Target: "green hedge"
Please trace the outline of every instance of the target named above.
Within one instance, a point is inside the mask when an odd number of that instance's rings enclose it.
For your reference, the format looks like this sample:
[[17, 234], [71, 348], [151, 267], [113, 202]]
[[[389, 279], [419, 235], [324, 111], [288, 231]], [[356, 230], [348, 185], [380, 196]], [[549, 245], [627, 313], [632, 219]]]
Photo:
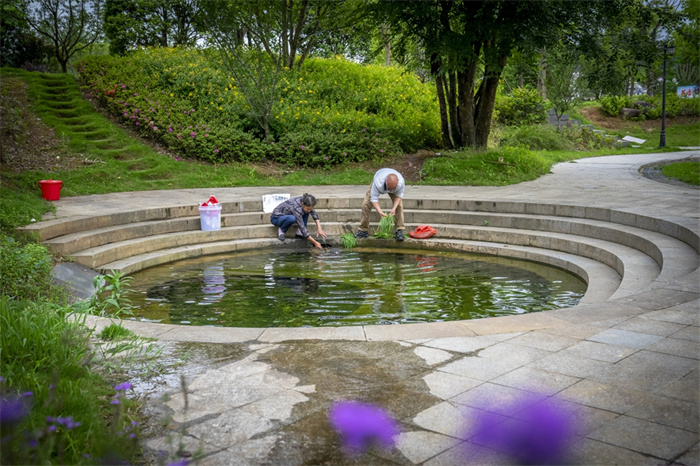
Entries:
[[438, 146], [440, 142], [440, 119], [433, 86], [421, 83], [416, 77], [396, 68], [360, 65], [341, 58], [307, 60], [301, 70], [284, 70], [278, 82], [279, 102], [275, 103], [269, 120], [273, 144], [263, 142], [259, 124], [253, 119], [246, 99], [215, 54], [180, 48], [154, 48], [137, 51], [125, 57], [101, 56], [88, 58], [77, 65], [84, 91], [95, 98], [112, 117], [130, 125], [143, 135], [157, 140], [181, 155], [214, 162], [271, 160], [307, 166], [329, 166], [340, 163], [361, 161]]
[[[634, 108], [634, 102], [643, 101], [652, 105], [652, 107], [646, 110], [638, 119], [659, 119], [662, 115], [662, 96], [607, 96], [600, 99], [601, 108], [606, 115], [618, 117], [622, 108]], [[680, 98], [676, 94], [670, 93], [666, 96], [666, 117], [687, 116], [700, 116], [700, 98]]]

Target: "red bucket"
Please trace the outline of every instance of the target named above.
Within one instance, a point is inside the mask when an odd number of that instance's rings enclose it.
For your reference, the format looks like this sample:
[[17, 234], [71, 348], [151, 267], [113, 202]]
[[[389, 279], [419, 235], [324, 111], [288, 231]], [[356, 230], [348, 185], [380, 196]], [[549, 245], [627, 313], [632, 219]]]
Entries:
[[42, 180], [38, 182], [39, 187], [40, 187], [42, 192], [42, 196], [45, 200], [50, 201], [59, 200], [60, 196], [60, 190], [63, 186], [63, 182], [59, 180], [54, 180], [51, 179], [47, 180]]

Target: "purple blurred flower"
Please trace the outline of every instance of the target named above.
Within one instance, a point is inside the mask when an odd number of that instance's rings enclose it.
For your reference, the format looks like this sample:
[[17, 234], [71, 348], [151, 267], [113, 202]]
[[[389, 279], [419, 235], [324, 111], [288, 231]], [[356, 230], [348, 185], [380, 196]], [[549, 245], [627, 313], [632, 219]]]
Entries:
[[375, 441], [385, 447], [390, 447], [394, 445], [394, 437], [399, 433], [398, 424], [388, 413], [381, 408], [370, 404], [355, 402], [337, 402], [331, 408], [329, 415], [331, 423], [337, 432], [341, 435], [344, 446], [352, 453], [361, 453]]
[[124, 391], [128, 390], [132, 388], [132, 386], [129, 382], [125, 382], [120, 384], [119, 384], [114, 387], [116, 391]]
[[170, 463], [166, 466], [186, 466], [190, 463], [189, 462], [187, 459], [183, 459], [178, 461]]
[[570, 448], [574, 438], [573, 419], [571, 414], [564, 411], [563, 407], [551, 398], [537, 403], [533, 397], [524, 397], [514, 402], [512, 412], [520, 412], [515, 419], [511, 419], [501, 422], [502, 416], [486, 411], [475, 419], [476, 424], [481, 432], [476, 436], [477, 442], [504, 452], [519, 464], [528, 465], [554, 465], [565, 464], [569, 462]]
[[20, 398], [22, 397], [13, 397], [8, 399], [4, 398], [0, 399], [0, 425], [8, 425], [13, 424], [19, 421], [27, 415], [29, 411], [28, 403]]

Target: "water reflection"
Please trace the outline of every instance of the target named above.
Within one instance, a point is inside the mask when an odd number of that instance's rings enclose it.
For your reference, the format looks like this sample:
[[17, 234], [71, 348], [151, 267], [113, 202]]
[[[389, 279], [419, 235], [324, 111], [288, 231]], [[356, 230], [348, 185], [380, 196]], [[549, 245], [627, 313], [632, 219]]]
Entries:
[[203, 294], [202, 303], [213, 303], [220, 302], [226, 294], [226, 279], [224, 273], [224, 268], [223, 263], [206, 267], [202, 272], [204, 286], [200, 287]]
[[335, 248], [313, 253], [286, 250], [258, 251], [190, 260], [151, 269], [135, 276], [134, 287], [143, 290], [145, 300], [134, 300], [139, 318], [166, 322], [248, 327], [392, 324], [457, 320], [525, 313], [576, 305], [585, 291], [585, 283], [565, 271], [529, 262], [486, 256], [458, 253], [422, 254], [363, 249], [347, 250]]

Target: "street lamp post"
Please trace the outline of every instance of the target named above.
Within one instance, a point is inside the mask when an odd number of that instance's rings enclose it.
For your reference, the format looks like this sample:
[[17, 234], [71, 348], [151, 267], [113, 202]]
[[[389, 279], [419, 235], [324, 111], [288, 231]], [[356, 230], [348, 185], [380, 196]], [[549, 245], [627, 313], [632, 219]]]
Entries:
[[664, 46], [663, 69], [662, 92], [662, 123], [660, 137], [660, 147], [662, 148], [666, 147], [666, 136], [665, 132], [666, 114], [666, 66], [667, 56], [671, 56], [675, 53], [675, 48], [673, 44], [666, 43]]

